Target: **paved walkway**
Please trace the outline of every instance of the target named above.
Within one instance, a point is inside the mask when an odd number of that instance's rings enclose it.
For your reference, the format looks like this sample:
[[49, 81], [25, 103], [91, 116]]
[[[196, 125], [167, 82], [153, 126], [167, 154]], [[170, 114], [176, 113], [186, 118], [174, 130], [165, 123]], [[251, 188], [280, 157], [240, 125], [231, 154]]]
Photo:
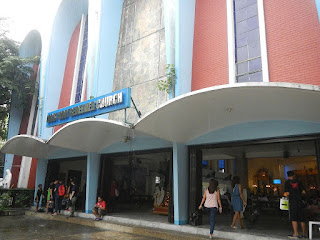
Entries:
[[[39, 220], [39, 219], [43, 219], [45, 221], [50, 220], [50, 221], [54, 220], [60, 224], [57, 224], [63, 226], [66, 224], [71, 224], [69, 223], [80, 225], [87, 227], [91, 227], [99, 230], [97, 231], [101, 231], [105, 230], [114, 232], [115, 231], [119, 233], [133, 234], [141, 237], [137, 239], [145, 239], [182, 240], [180, 239], [189, 240], [201, 240], [208, 239], [208, 233], [204, 236], [186, 232], [174, 230], [167, 228], [163, 229], [159, 228], [154, 224], [153, 227], [142, 225], [127, 224], [111, 221], [105, 217], [103, 221], [93, 221], [92, 214], [88, 214], [91, 218], [81, 217], [68, 218], [64, 215], [51, 216], [50, 214], [27, 211], [26, 213], [27, 217]], [[226, 240], [226, 238], [214, 238], [217, 240]], [[80, 238], [83, 239], [101, 239], [99, 238], [92, 238]], [[167, 226], [175, 226], [171, 224], [167, 224]], [[88, 236], [93, 235], [90, 231]], [[109, 235], [107, 233], [105, 236]]]
[[142, 236], [137, 234], [120, 232], [116, 231], [103, 229], [95, 227], [88, 226], [52, 220], [47, 220], [33, 216], [4, 216], [0, 218], [0, 239], [7, 240], [20, 240], [24, 239], [33, 240], [42, 240], [46, 239], [55, 240], [68, 239], [68, 240], [91, 239], [112, 239], [116, 240], [127, 239], [131, 240], [135, 239], [143, 240], [160, 239], [155, 236], [151, 237]]
[[[167, 223], [167, 216], [143, 215], [144, 214], [139, 215], [121, 214], [120, 213], [104, 216], [103, 221], [93, 221], [94, 218], [92, 214], [89, 214], [77, 212], [75, 213], [77, 217], [67, 219], [66, 215], [51, 216], [50, 214], [40, 213], [36, 213], [33, 211], [27, 211], [26, 214], [37, 218], [48, 220], [55, 220], [66, 223], [73, 223], [89, 227], [98, 228], [102, 231], [101, 229], [114, 231], [148, 237], [152, 239], [168, 239], [172, 240], [179, 239], [190, 240], [199, 239], [208, 239], [209, 226], [205, 225], [200, 227], [199, 226], [195, 227], [190, 225], [182, 225], [180, 226]], [[221, 216], [217, 221], [217, 228], [214, 233], [215, 239], [257, 240], [256, 239], [262, 240], [287, 239], [287, 235], [292, 231], [286, 220], [281, 224], [273, 218], [268, 219], [267, 217], [259, 218], [260, 224], [258, 223], [259, 229], [255, 226], [246, 225], [246, 230], [233, 230], [228, 226], [221, 225], [224, 222], [231, 222], [224, 218], [229, 216]], [[319, 239], [319, 235], [315, 230], [315, 235], [316, 239]], [[70, 214], [63, 210], [64, 214]], [[90, 238], [80, 238], [83, 239], [92, 239]], [[95, 240], [100, 238], [91, 238]], [[149, 238], [140, 238], [144, 240]]]

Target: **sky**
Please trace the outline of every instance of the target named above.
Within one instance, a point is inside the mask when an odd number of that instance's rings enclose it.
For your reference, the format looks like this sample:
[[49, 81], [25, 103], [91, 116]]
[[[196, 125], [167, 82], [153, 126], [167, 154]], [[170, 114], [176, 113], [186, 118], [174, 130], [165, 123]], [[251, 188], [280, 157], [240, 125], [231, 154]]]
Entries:
[[5, 17], [9, 18], [10, 24], [10, 32], [7, 36], [19, 42], [23, 41], [25, 37], [30, 31], [35, 29], [39, 31], [42, 37], [42, 38], [46, 38], [50, 32], [54, 16], [61, 0], [0, 0], [0, 17]]

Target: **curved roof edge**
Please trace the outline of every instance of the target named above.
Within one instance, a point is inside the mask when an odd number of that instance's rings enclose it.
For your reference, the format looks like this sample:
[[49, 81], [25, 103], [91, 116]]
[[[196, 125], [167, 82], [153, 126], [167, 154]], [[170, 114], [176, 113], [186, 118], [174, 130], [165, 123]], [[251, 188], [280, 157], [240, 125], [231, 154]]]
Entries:
[[123, 140], [123, 138], [129, 135], [132, 129], [130, 125], [115, 121], [107, 119], [93, 118], [85, 118], [87, 119], [82, 119], [69, 123], [60, 129], [49, 138], [47, 144], [60, 147], [67, 148], [80, 151], [91, 152], [100, 152], [104, 148], [116, 142]]
[[50, 137], [47, 141], [50, 145], [50, 141], [54, 141], [52, 140], [63, 131], [66, 129], [70, 128], [78, 124], [90, 122], [108, 123], [116, 125], [120, 127], [127, 127], [129, 130], [131, 127], [131, 125], [116, 121], [107, 119], [97, 118], [84, 118], [86, 119], [81, 119], [68, 123], [61, 128]]
[[320, 86], [313, 85], [307, 84], [292, 83], [280, 82], [252, 82], [248, 83], [240, 83], [228, 84], [210, 87], [201, 89], [187, 93], [184, 94], [169, 100], [161, 105], [159, 107], [148, 113], [137, 121], [134, 125], [134, 127], [137, 125], [149, 116], [155, 112], [156, 112], [162, 108], [172, 103], [191, 96], [203, 93], [225, 89], [239, 88], [248, 87], [271, 87], [286, 88], [297, 89], [315, 91], [319, 91], [320, 93]]
[[136, 130], [168, 141], [185, 143], [195, 138], [207, 133], [230, 125], [234, 125], [250, 121], [285, 120], [320, 122], [320, 113], [315, 110], [320, 99], [320, 86], [286, 83], [242, 83], [240, 84], [224, 85], [207, 88], [185, 94], [178, 97], [167, 102], [151, 112], [138, 121], [134, 126]]
[[8, 140], [1, 149], [1, 152], [9, 154], [13, 154], [22, 156], [26, 156], [38, 158], [45, 158], [50, 153], [56, 149], [55, 147], [50, 147], [50, 146], [46, 144], [46, 141], [37, 137], [28, 135], [17, 135]]
[[47, 141], [33, 136], [19, 135], [12, 138], [2, 147], [1, 152], [40, 158], [44, 158], [57, 149], [64, 148], [87, 152], [100, 152], [107, 147], [133, 134], [152, 136], [172, 142], [187, 142], [204, 134], [223, 127], [249, 121], [276, 120], [287, 120], [320, 122], [320, 112], [314, 111], [320, 99], [320, 87], [311, 85], [286, 83], [244, 83], [240, 84], [224, 85], [202, 89], [182, 95], [165, 103], [145, 116], [133, 125], [102, 118], [85, 118], [67, 124], [51, 136]]

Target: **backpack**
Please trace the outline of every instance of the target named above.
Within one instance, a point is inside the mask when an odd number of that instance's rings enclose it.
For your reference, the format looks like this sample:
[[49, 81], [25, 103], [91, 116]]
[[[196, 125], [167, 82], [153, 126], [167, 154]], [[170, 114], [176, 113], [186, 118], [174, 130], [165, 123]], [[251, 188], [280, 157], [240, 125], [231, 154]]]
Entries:
[[65, 194], [65, 188], [63, 184], [61, 184], [58, 189], [59, 196], [64, 196]]

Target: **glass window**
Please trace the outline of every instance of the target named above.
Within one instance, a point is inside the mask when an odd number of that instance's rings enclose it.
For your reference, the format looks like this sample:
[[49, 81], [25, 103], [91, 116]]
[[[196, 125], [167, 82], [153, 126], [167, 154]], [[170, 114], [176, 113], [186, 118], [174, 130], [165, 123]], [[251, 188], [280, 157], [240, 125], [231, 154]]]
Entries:
[[259, 57], [261, 52], [260, 47], [260, 43], [258, 42], [252, 42], [248, 44], [248, 52], [249, 58], [252, 58]]
[[237, 78], [237, 82], [240, 83], [247, 82], [251, 82], [249, 80], [249, 78], [250, 80], [249, 75], [241, 75], [243, 76], [238, 76]]
[[88, 17], [87, 15], [85, 26], [84, 34], [83, 38], [81, 56], [80, 61], [79, 72], [78, 76], [76, 92], [75, 99], [75, 103], [81, 102], [81, 97], [82, 93], [84, 76], [85, 72], [85, 67], [87, 54], [88, 40], [87, 42], [88, 34]]
[[248, 59], [248, 51], [247, 46], [244, 46], [240, 48], [237, 48], [237, 58], [239, 62]]
[[246, 61], [247, 62], [238, 63], [237, 65], [237, 69], [238, 75], [240, 75], [247, 74], [248, 72], [248, 62]]
[[262, 82], [262, 74], [255, 74], [256, 72], [260, 72], [262, 71], [260, 42], [259, 29], [258, 11], [257, 4], [257, 0], [234, 0], [234, 7], [235, 37], [236, 57], [235, 55], [236, 65], [236, 74], [237, 82], [249, 82], [253, 81]]
[[259, 72], [249, 74], [249, 82], [256, 82], [261, 81], [262, 77], [262, 73], [261, 71]]
[[249, 70], [250, 74], [252, 72], [261, 71], [262, 66], [261, 62], [261, 58], [256, 58], [258, 59], [250, 60], [249, 63]]

